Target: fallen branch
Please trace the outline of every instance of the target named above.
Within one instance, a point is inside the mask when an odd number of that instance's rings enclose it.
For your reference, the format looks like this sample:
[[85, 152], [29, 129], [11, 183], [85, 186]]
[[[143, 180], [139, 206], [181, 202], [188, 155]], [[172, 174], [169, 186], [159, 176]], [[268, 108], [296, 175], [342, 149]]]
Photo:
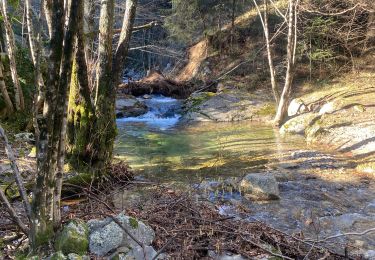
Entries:
[[327, 237], [321, 240], [305, 240], [310, 242], [319, 243], [326, 242], [326, 241], [340, 237], [347, 236], [361, 236], [365, 235], [369, 233], [375, 232], [375, 228], [370, 228], [372, 229], [368, 229], [362, 232], [356, 233], [358, 232], [353, 232], [340, 234]]
[[22, 231], [25, 235], [27, 235], [29, 234], [29, 230], [28, 229], [17, 214], [12, 206], [1, 188], [0, 189], [0, 200], [5, 204], [6, 208], [7, 211], [13, 221]]
[[3, 139], [5, 143], [5, 150], [8, 158], [11, 163], [11, 167], [13, 171], [19, 192], [23, 201], [23, 205], [25, 209], [28, 218], [30, 219], [31, 217], [31, 207], [28, 198], [27, 194], [23, 181], [23, 179], [20, 173], [14, 154], [3, 128], [0, 125], [0, 135]]

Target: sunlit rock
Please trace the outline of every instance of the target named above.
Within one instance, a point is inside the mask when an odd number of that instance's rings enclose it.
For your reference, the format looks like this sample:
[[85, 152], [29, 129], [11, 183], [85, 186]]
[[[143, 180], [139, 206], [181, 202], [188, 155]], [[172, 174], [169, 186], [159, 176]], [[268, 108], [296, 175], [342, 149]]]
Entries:
[[289, 120], [285, 123], [284, 123], [280, 129], [280, 134], [284, 135], [285, 134], [299, 134], [304, 135], [305, 133], [306, 128], [310, 125], [317, 116], [316, 114], [312, 113], [307, 113], [295, 117]]
[[307, 107], [304, 103], [302, 99], [297, 98], [292, 100], [288, 108], [288, 116], [291, 117], [296, 115], [305, 113], [308, 111]]

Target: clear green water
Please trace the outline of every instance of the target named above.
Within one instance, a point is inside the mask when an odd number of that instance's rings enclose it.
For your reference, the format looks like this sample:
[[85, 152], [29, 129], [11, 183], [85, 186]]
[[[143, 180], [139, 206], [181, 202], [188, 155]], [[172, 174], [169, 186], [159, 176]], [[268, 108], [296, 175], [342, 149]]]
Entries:
[[127, 162], [137, 174], [156, 181], [167, 182], [194, 182], [202, 179], [241, 176], [247, 173], [264, 170], [268, 162], [282, 157], [285, 151], [305, 148], [304, 139], [298, 137], [280, 138], [277, 133], [272, 127], [245, 122], [239, 123], [200, 123], [163, 131], [153, 129], [141, 123], [118, 122], [119, 135], [116, 145], [116, 151], [117, 157]]

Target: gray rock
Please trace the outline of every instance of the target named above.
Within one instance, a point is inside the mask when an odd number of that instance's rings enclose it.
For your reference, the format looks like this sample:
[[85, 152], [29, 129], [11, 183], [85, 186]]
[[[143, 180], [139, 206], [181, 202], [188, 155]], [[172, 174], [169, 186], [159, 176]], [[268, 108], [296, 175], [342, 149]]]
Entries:
[[[116, 249], [124, 246], [133, 248], [139, 245], [129, 236], [128, 236], [122, 228], [110, 218], [101, 221], [95, 220], [91, 220], [88, 222], [90, 233], [90, 245], [89, 243], [90, 252], [94, 253], [100, 256], [103, 256]], [[155, 234], [151, 227], [147, 226], [142, 222], [121, 213], [121, 214], [116, 217], [126, 230], [127, 230], [139, 241], [145, 245], [150, 245], [155, 237]]]
[[330, 114], [334, 112], [337, 108], [337, 104], [334, 102], [329, 102], [325, 104], [324, 104], [319, 111], [319, 115]]
[[121, 98], [116, 100], [116, 113], [117, 117], [136, 117], [144, 114], [148, 112], [148, 109], [146, 105], [135, 98], [134, 96], [126, 95]]
[[[153, 247], [149, 246], [147, 246], [143, 249], [142, 247], [138, 246], [136, 246], [128, 251], [127, 253], [122, 253], [117, 256], [119, 256], [119, 260], [146, 260], [153, 259], [157, 253]], [[163, 259], [163, 256], [159, 257], [156, 259]]]
[[244, 258], [242, 255], [234, 254], [233, 254], [229, 252], [224, 252], [219, 254], [214, 251], [209, 251], [208, 253], [209, 257], [210, 257], [215, 260], [244, 260], [248, 258]]
[[87, 225], [84, 221], [80, 220], [72, 220], [69, 224], [65, 226], [61, 232], [57, 237], [55, 244], [56, 249], [61, 251], [65, 254], [74, 253], [80, 255], [87, 253], [89, 243], [88, 238], [88, 234], [89, 234]]
[[278, 184], [275, 177], [266, 173], [255, 173], [246, 175], [240, 183], [241, 192], [243, 192], [245, 196], [257, 200], [268, 200], [279, 199], [279, 191]]
[[10, 163], [6, 163], [4, 164], [0, 164], [0, 174], [12, 172], [11, 164]]
[[194, 94], [190, 97], [185, 105], [186, 111], [182, 119], [183, 122], [195, 121], [204, 122], [212, 121], [217, 122], [227, 122], [248, 120], [252, 120], [256, 115], [256, 113], [259, 109], [261, 103], [253, 100], [248, 93], [234, 90], [230, 90], [219, 93], [203, 92]]
[[15, 135], [15, 139], [18, 141], [22, 141], [30, 143], [34, 143], [35, 141], [34, 135], [33, 133], [29, 133], [25, 132], [23, 133], [19, 133]]
[[57, 251], [59, 252], [56, 252], [50, 256], [45, 259], [47, 260], [65, 260], [66, 258], [66, 257], [61, 251]]
[[284, 123], [280, 129], [280, 134], [284, 135], [287, 134], [304, 134], [306, 129], [317, 116], [316, 114], [310, 113], [306, 113], [293, 118]]
[[82, 256], [77, 254], [71, 253], [69, 255], [68, 253], [67, 260], [89, 260], [91, 259], [87, 256], [86, 255]]
[[306, 106], [302, 100], [298, 98], [297, 99], [293, 99], [290, 104], [288, 108], [288, 116], [292, 117], [293, 116], [307, 112], [308, 110]]
[[375, 250], [369, 250], [365, 252], [364, 255], [365, 259], [367, 259], [371, 260], [375, 259]]
[[90, 232], [89, 246], [90, 252], [100, 256], [104, 256], [110, 252], [110, 251], [114, 250], [122, 245], [124, 235], [122, 229], [114, 222], [112, 222], [107, 225], [91, 233]]

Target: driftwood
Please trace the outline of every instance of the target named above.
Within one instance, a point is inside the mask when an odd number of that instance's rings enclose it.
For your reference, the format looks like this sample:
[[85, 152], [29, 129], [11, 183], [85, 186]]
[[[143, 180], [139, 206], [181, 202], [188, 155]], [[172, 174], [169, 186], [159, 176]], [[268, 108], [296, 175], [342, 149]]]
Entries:
[[[152, 71], [148, 76], [139, 81], [131, 82], [124, 84], [119, 85], [119, 92], [123, 94], [128, 94], [136, 96], [139, 96], [147, 94], [159, 94], [172, 97], [179, 98], [187, 98], [190, 94], [199, 89], [203, 86], [190, 83], [182, 82], [177, 81], [166, 78], [161, 72], [156, 71]], [[211, 90], [216, 92], [216, 87]]]

